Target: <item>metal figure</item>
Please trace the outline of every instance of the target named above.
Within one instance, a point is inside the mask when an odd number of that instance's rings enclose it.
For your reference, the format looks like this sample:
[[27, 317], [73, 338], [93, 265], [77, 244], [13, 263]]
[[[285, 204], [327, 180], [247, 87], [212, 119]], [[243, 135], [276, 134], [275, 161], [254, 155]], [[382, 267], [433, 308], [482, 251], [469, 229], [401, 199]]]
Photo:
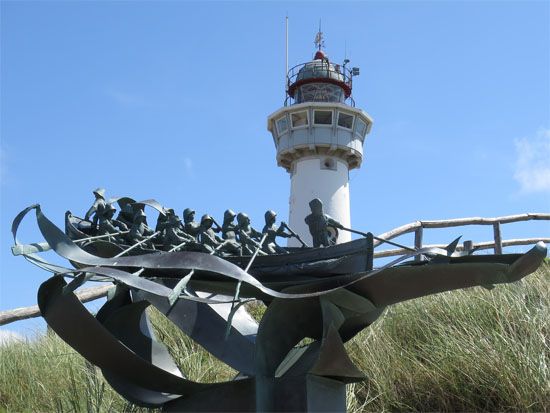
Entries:
[[[181, 230], [181, 226], [182, 224], [180, 218], [176, 215], [168, 212], [167, 216], [167, 220], [163, 224], [162, 230], [164, 231], [163, 238], [163, 243], [166, 250], [172, 250], [174, 247], [179, 246], [183, 247], [186, 242], [195, 242], [196, 240], [193, 236], [189, 235]], [[157, 223], [157, 231], [160, 230]]]
[[[146, 225], [146, 215], [143, 210], [139, 209], [136, 214], [134, 218], [134, 222], [131, 228], [128, 236], [132, 244], [145, 240], [149, 236], [153, 235], [154, 231]], [[151, 239], [140, 245], [140, 248], [147, 247], [155, 249], [154, 245]]]
[[321, 199], [316, 198], [309, 202], [309, 204], [312, 213], [305, 218], [305, 221], [308, 226], [313, 242], [313, 247], [328, 246], [332, 245], [329, 239], [330, 234], [329, 229], [330, 227], [337, 228], [344, 228], [341, 224], [323, 212], [323, 205]]
[[98, 188], [93, 191], [94, 197], [95, 195], [95, 200], [93, 204], [86, 213], [84, 219], [89, 222], [93, 214], [92, 224], [94, 228], [97, 227], [98, 220], [102, 215], [106, 204], [105, 197], [105, 189], [101, 188]]
[[244, 255], [252, 255], [256, 249], [260, 246], [259, 241], [263, 234], [251, 227], [249, 218], [247, 214], [242, 212], [237, 215], [238, 228], [238, 234], [241, 245], [242, 250]]
[[193, 236], [197, 240], [200, 230], [200, 224], [194, 220], [196, 212], [190, 208], [186, 208], [183, 213], [184, 221], [184, 230], [187, 234]]
[[117, 221], [124, 223], [127, 227], [131, 227], [133, 225], [134, 221], [134, 210], [131, 204], [127, 202], [122, 208], [117, 217]]
[[265, 218], [265, 225], [261, 233], [268, 234], [262, 246], [263, 251], [269, 254], [285, 254], [289, 252], [281, 247], [276, 243], [276, 237], [290, 238], [293, 235], [284, 231], [287, 227], [286, 222], [281, 222], [278, 228], [275, 224], [276, 220], [276, 213], [271, 210], [267, 210], [264, 216]]
[[232, 254], [240, 254], [241, 250], [237, 242], [234, 240], [229, 239], [225, 240], [218, 236], [212, 228], [214, 221], [210, 215], [206, 214], [201, 218], [201, 222], [199, 228], [198, 239], [201, 244], [210, 252], [217, 250], [221, 252], [226, 252]]
[[212, 230], [217, 233], [221, 233], [222, 231], [222, 226], [220, 226], [216, 220], [212, 217], [213, 223], [213, 225]]
[[[157, 219], [157, 223], [155, 229], [155, 231], [159, 231], [164, 232], [164, 231], [170, 224], [169, 225], [170, 216], [175, 216], [175, 210], [172, 208], [167, 208], [169, 209], [164, 208], [164, 213], [159, 213], [159, 215]], [[181, 219], [180, 222], [181, 224]]]
[[[102, 235], [115, 234], [121, 231], [127, 231], [128, 227], [124, 223], [117, 220], [113, 219], [116, 208], [111, 204], [106, 204], [102, 215], [99, 219], [98, 235]], [[121, 236], [113, 235], [112, 237], [108, 237], [108, 241], [113, 241], [119, 243], [125, 243], [125, 239]]]
[[227, 239], [236, 240], [236, 236], [238, 228], [234, 223], [234, 218], [236, 217], [236, 213], [230, 209], [227, 209], [224, 213], [224, 218], [222, 226], [222, 238]]

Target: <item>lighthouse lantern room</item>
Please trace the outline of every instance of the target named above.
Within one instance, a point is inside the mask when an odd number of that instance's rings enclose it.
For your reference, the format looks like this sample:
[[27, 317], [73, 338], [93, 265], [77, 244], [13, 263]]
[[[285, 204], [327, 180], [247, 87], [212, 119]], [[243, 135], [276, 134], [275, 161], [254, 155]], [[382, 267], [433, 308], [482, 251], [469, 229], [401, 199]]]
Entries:
[[[313, 198], [318, 198], [323, 202], [324, 212], [339, 222], [345, 227], [351, 228], [349, 181], [349, 170], [360, 167], [363, 155], [363, 143], [372, 126], [372, 119], [367, 113], [355, 107], [355, 102], [351, 96], [353, 78], [359, 74], [359, 68], [347, 68], [349, 60], [345, 59], [342, 65], [332, 63], [322, 49], [322, 31], [316, 37], [317, 50], [312, 61], [294, 66], [287, 74], [287, 94], [284, 106], [268, 117], [268, 129], [272, 134], [275, 143], [277, 164], [289, 171], [291, 179], [291, 189], [289, 203], [289, 225], [305, 240], [312, 240], [304, 220], [310, 212], [309, 203]], [[351, 241], [351, 233], [342, 230], [337, 239], [338, 243]], [[294, 238], [289, 238], [289, 246], [299, 246], [298, 241]]]

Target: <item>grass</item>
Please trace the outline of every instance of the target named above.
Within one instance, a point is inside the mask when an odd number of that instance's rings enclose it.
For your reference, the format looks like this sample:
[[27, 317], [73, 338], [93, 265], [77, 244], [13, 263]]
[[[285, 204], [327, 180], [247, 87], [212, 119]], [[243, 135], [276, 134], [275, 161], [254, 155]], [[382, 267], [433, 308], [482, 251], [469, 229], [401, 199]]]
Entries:
[[518, 283], [498, 286], [490, 292], [479, 288], [445, 293], [400, 304], [390, 308], [372, 328], [364, 331], [348, 344], [348, 350], [356, 364], [368, 375], [369, 379], [350, 388], [349, 411], [550, 411], [550, 265], [546, 262], [537, 273]]
[[[378, 411], [550, 411], [550, 263], [546, 262], [541, 269], [521, 282], [497, 287], [491, 291], [478, 288], [441, 294], [400, 304], [389, 308], [381, 319], [346, 345], [353, 360], [369, 376], [366, 381], [348, 386], [348, 412]], [[26, 343], [13, 343], [0, 347], [0, 411], [121, 412], [149, 412], [127, 402], [115, 393], [103, 379], [99, 370], [86, 362], [53, 333]], [[231, 379], [237, 373], [211, 356], [177, 330], [164, 318], [153, 312], [152, 316], [157, 336], [169, 346], [176, 361], [191, 379], [205, 382]], [[252, 308], [257, 316], [261, 314], [261, 305]]]

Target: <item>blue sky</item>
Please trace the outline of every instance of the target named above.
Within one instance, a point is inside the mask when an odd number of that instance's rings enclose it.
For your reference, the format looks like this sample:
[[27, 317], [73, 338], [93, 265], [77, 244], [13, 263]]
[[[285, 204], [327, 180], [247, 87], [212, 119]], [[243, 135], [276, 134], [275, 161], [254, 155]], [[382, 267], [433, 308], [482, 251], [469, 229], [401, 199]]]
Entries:
[[[327, 53], [337, 63], [347, 57], [362, 70], [352, 91], [357, 105], [375, 118], [373, 128], [365, 143], [363, 167], [350, 173], [353, 227], [378, 233], [418, 219], [438, 219], [550, 211], [550, 2], [291, 2], [1, 2], [1, 113], [0, 310], [35, 304], [37, 287], [48, 275], [11, 254], [10, 222], [17, 213], [31, 203], [40, 202], [46, 214], [61, 226], [65, 209], [81, 216], [92, 202], [92, 189], [105, 186], [109, 196], [127, 195], [137, 199], [154, 198], [180, 212], [187, 206], [220, 217], [226, 208], [248, 212], [257, 227], [261, 227], [264, 210], [272, 208], [285, 220], [288, 213], [289, 175], [276, 165], [272, 138], [266, 128], [266, 118], [284, 103], [284, 18], [287, 12], [290, 20], [290, 66], [312, 59], [315, 35], [321, 18]], [[426, 242], [446, 242], [461, 234], [478, 242], [492, 239], [491, 227], [475, 227], [425, 233]], [[541, 221], [504, 226], [503, 238], [550, 235], [550, 223]], [[24, 242], [41, 241], [36, 227], [29, 221], [22, 229], [21, 237]], [[26, 333], [41, 326], [39, 321], [10, 324], [9, 329]]]

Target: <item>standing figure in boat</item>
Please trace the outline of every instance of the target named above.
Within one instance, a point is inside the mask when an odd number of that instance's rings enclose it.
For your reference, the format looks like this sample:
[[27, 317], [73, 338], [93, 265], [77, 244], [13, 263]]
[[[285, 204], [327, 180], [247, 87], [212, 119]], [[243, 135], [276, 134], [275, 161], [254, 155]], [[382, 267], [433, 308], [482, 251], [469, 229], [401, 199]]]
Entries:
[[129, 238], [132, 244], [144, 241], [140, 246], [142, 248], [148, 247], [154, 249], [155, 249], [153, 243], [151, 239], [145, 240], [150, 237], [154, 234], [153, 230], [147, 226], [146, 221], [146, 215], [142, 209], [139, 209], [136, 213], [134, 218], [134, 222], [130, 230], [128, 238]]
[[276, 242], [276, 237], [290, 238], [292, 235], [285, 232], [286, 223], [282, 221], [278, 228], [275, 224], [276, 220], [276, 214], [273, 210], [269, 210], [264, 214], [265, 220], [265, 225], [262, 231], [263, 234], [267, 234], [266, 238], [262, 246], [263, 251], [269, 254], [283, 254], [288, 253], [285, 249], [279, 246]]
[[164, 222], [162, 230], [164, 231], [163, 239], [163, 243], [166, 250], [172, 251], [172, 250], [176, 251], [184, 248], [187, 243], [196, 241], [196, 239], [190, 235], [187, 234], [181, 230], [182, 224], [180, 218], [176, 214], [172, 213], [168, 209], [167, 217], [167, 221]]
[[104, 207], [103, 214], [99, 219], [99, 223], [98, 234], [100, 235], [117, 234], [109, 237], [108, 238], [109, 241], [119, 243], [125, 243], [124, 237], [118, 234], [119, 232], [128, 230], [128, 227], [124, 223], [117, 220], [113, 219], [116, 208], [111, 204], [106, 204]]
[[312, 213], [305, 218], [305, 221], [309, 228], [313, 243], [313, 247], [329, 246], [334, 244], [337, 238], [337, 231], [335, 234], [334, 242], [330, 242], [330, 233], [329, 231], [332, 226], [333, 229], [344, 228], [341, 224], [323, 212], [323, 205], [321, 199], [316, 198], [309, 202], [309, 204]]
[[134, 221], [134, 214], [135, 216], [134, 210], [131, 204], [127, 203], [123, 205], [123, 206], [117, 217], [117, 221], [124, 223], [127, 227], [131, 227], [133, 225]]
[[183, 213], [184, 221], [184, 231], [189, 235], [197, 239], [199, 234], [201, 225], [195, 221], [195, 211], [190, 208], [186, 208]]
[[238, 231], [239, 238], [241, 245], [242, 251], [244, 255], [252, 255], [256, 249], [260, 246], [259, 242], [262, 236], [260, 232], [251, 227], [249, 218], [247, 214], [241, 212], [237, 215]]
[[240, 255], [241, 251], [239, 245], [235, 241], [230, 239], [224, 240], [218, 236], [212, 228], [214, 221], [212, 217], [206, 214], [202, 218], [199, 228], [198, 241], [210, 252], [215, 251], [226, 252], [231, 254]]
[[101, 188], [98, 188], [93, 191], [94, 197], [95, 195], [95, 200], [93, 204], [86, 213], [84, 219], [89, 222], [93, 214], [92, 222], [93, 228], [97, 228], [98, 220], [103, 214], [104, 209], [106, 204], [105, 197], [105, 189]]
[[228, 239], [236, 241], [237, 229], [238, 231], [237, 225], [234, 224], [234, 218], [236, 217], [236, 213], [230, 209], [227, 209], [224, 213], [224, 218], [222, 226], [222, 238], [226, 240]]

